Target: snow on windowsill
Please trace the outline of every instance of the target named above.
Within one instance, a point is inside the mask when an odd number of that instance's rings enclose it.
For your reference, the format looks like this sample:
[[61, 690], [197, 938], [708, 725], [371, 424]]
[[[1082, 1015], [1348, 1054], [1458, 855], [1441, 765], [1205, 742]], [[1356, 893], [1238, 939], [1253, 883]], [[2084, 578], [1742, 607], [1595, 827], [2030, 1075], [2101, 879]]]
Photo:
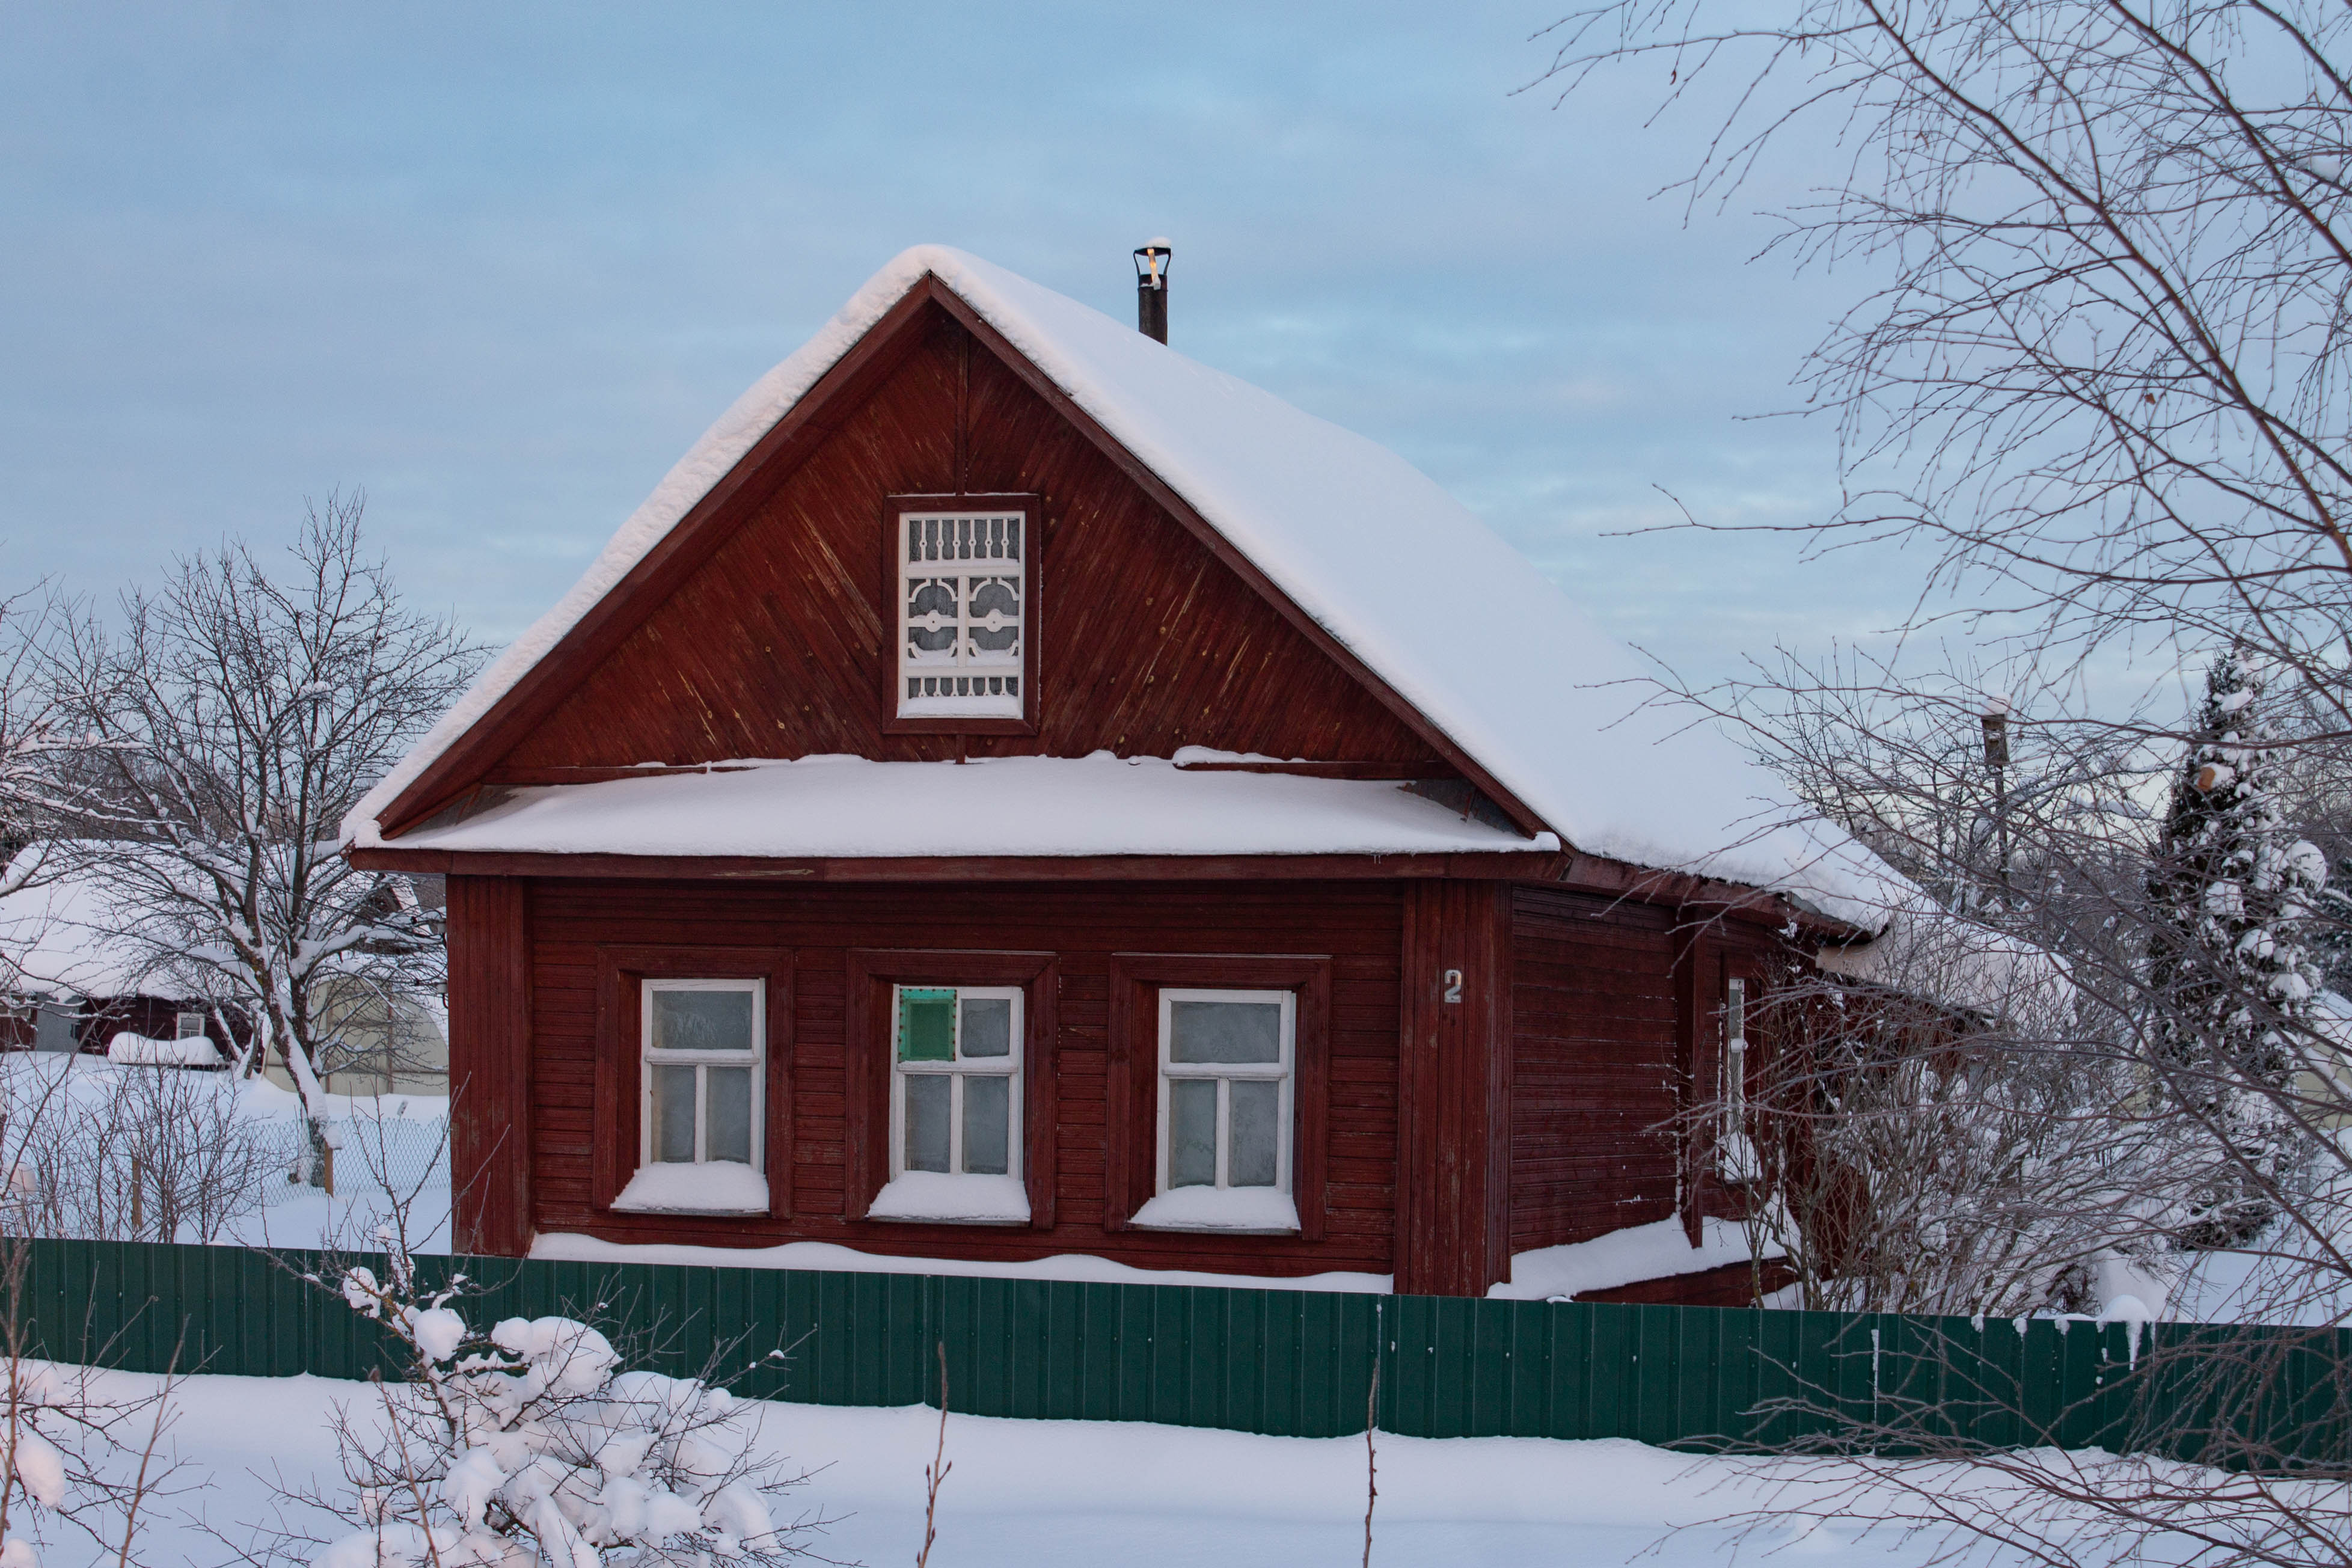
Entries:
[[710, 1162], [700, 1163], [656, 1163], [642, 1167], [611, 1205], [614, 1211], [683, 1215], [765, 1215], [770, 1207], [769, 1187], [762, 1173], [737, 1162]]
[[1027, 1225], [1032, 1217], [1024, 1181], [1008, 1175], [952, 1174], [930, 1172], [906, 1172], [886, 1184], [867, 1211], [868, 1219], [974, 1225]]
[[1231, 1188], [1223, 1190], [1194, 1185], [1160, 1194], [1145, 1204], [1129, 1222], [1134, 1228], [1260, 1233], [1297, 1233], [1300, 1228], [1295, 1204], [1290, 1194], [1269, 1188]]
[[107, 1047], [107, 1060], [117, 1065], [217, 1068], [225, 1065], [222, 1056], [210, 1039], [201, 1037], [161, 1040], [124, 1030], [113, 1036]]

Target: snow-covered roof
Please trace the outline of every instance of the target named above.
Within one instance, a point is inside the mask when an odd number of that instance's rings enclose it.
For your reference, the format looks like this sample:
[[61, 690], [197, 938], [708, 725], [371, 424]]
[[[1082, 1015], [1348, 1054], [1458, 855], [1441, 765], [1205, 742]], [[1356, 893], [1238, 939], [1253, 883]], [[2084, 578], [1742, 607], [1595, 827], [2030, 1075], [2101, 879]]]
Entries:
[[[379, 816], [554, 647], [925, 274], [934, 275], [1242, 552], [1282, 592], [1578, 850], [1617, 860], [1778, 890], [1835, 917], [1874, 929], [1908, 888], [1844, 832], [1805, 815], [1780, 782], [1691, 713], [1642, 705], [1647, 672], [1627, 649], [1602, 634], [1542, 574], [1429, 479], [1378, 444], [1295, 408], [1260, 388], [1191, 360], [1120, 322], [976, 258], [942, 247], [916, 247], [893, 258], [810, 342], [749, 389], [672, 470], [560, 603], [511, 646], [346, 821], [347, 843], [381, 845]], [[648, 852], [641, 844], [612, 842], [604, 850]]]
[[1288, 774], [1186, 771], [1163, 759], [1118, 759], [1104, 752], [1081, 759], [1013, 757], [961, 763], [880, 762], [840, 755], [732, 765], [739, 769], [517, 790], [510, 798], [451, 826], [427, 826], [400, 837], [402, 847], [454, 851], [526, 853], [607, 853], [618, 843], [641, 855], [803, 858], [1473, 853], [1559, 848], [1549, 834], [1534, 840], [1484, 824], [1391, 783], [1312, 778]]
[[[148, 956], [140, 944], [114, 934], [104, 877], [97, 865], [85, 863], [68, 873], [0, 897], [0, 989], [79, 997], [106, 997], [140, 994], [150, 983]], [[37, 859], [45, 847], [36, 845], [21, 852], [9, 869], [16, 874]]]
[[2068, 1037], [2078, 994], [2071, 968], [2063, 958], [2026, 940], [1989, 928], [1935, 906], [1922, 895], [1894, 911], [1883, 933], [1872, 942], [1821, 948], [1816, 961], [1822, 971], [1993, 1019], [2053, 1039]]

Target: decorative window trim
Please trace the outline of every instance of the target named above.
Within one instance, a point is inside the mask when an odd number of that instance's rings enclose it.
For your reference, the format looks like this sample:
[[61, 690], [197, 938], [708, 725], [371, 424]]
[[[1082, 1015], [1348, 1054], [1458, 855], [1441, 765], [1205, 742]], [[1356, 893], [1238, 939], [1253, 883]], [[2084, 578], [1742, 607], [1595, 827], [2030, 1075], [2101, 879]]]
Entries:
[[[793, 953], [787, 950], [761, 948], [614, 946], [598, 948], [594, 1127], [590, 1165], [592, 1206], [614, 1216], [666, 1217], [719, 1226], [789, 1217], [792, 1212]], [[753, 1104], [754, 1144], [769, 1194], [765, 1208], [688, 1211], [617, 1206], [638, 1169], [646, 1138], [643, 1032], [646, 981], [758, 981], [764, 1000], [758, 1016], [763, 1037], [761, 1081]]]
[[[1041, 497], [1031, 494], [900, 494], [887, 498], [881, 521], [882, 559], [880, 619], [887, 641], [881, 662], [882, 726], [886, 733], [1034, 734], [1037, 732], [1044, 509]], [[910, 513], [985, 514], [1020, 517], [1021, 559], [1020, 665], [1017, 676], [1003, 668], [987, 674], [1017, 680], [1020, 689], [1016, 706], [1007, 702], [1000, 711], [907, 711], [905, 654], [908, 605], [905, 517]]]
[[1328, 1131], [1328, 1069], [1331, 961], [1327, 955], [1210, 955], [1123, 953], [1113, 955], [1110, 983], [1108, 1093], [1110, 1121], [1106, 1179], [1105, 1229], [1160, 1228], [1145, 1211], [1160, 1194], [1160, 994], [1164, 990], [1286, 992], [1293, 994], [1289, 1124], [1288, 1193], [1296, 1211], [1297, 1227], [1182, 1226], [1230, 1234], [1261, 1234], [1268, 1239], [1321, 1240], [1325, 1233]]
[[[887, 1138], [889, 1179], [868, 1209], [868, 1218], [965, 1224], [1027, 1224], [1031, 1216], [1024, 1182], [1025, 1133], [1026, 987], [965, 984], [931, 987], [900, 983], [891, 987], [890, 1120]], [[977, 1173], [965, 1169], [967, 1122], [963, 1114], [975, 1079], [1008, 1079], [1006, 1171]], [[915, 1080], [944, 1079], [948, 1086], [946, 1171], [909, 1169], [905, 1163], [908, 1102]], [[961, 1053], [964, 1001], [1004, 1000], [1010, 1004], [1010, 1048], [1003, 1058], [969, 1058]], [[904, 1041], [910, 1002], [944, 999], [950, 1005], [951, 1056], [939, 1062], [909, 1059]], [[944, 998], [923, 995], [943, 991]]]
[[[848, 953], [845, 1007], [847, 1156], [844, 1216], [893, 1226], [914, 1224], [1019, 1226], [1049, 1230], [1055, 1223], [1054, 1050], [1060, 973], [1053, 953], [974, 950], [854, 950]], [[1009, 1189], [992, 1215], [951, 1212], [947, 1205], [932, 1205], [909, 1184], [877, 1207], [893, 1184], [899, 1076], [896, 1060], [897, 993], [901, 986], [1020, 992], [1017, 1187], [1025, 1215]], [[1008, 1178], [951, 1174], [941, 1179], [976, 1184], [1003, 1182]]]

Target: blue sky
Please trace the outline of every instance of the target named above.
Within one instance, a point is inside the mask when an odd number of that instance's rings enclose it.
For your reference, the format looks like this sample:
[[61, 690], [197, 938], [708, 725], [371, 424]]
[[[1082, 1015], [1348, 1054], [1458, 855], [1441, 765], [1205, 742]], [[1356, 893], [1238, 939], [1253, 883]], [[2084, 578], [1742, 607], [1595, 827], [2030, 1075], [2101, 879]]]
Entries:
[[[1784, 641], [1809, 649], [1899, 616], [1907, 574], [1900, 559], [1799, 567], [1785, 541], [1675, 533], [1608, 537], [1672, 515], [1668, 493], [1715, 521], [1794, 521], [1835, 503], [1832, 432], [1816, 422], [1747, 418], [1790, 406], [1798, 359], [1859, 283], [1747, 260], [1769, 231], [1745, 212], [1694, 218], [1650, 194], [1689, 163], [1688, 128], [1641, 129], [1657, 83], [1618, 81], [1560, 109], [1538, 88], [1553, 4], [1147, 5], [0, 5], [0, 584], [47, 575], [105, 595], [226, 533], [284, 538], [308, 496], [363, 487], [373, 532], [412, 594], [501, 642], [546, 607], [707, 423], [900, 247], [922, 240], [958, 244], [1111, 312], [1132, 316], [1131, 247], [1155, 233], [1174, 239], [1173, 344], [1398, 448], [1486, 517], [1612, 629], [1698, 674]], [[1803, 186], [1793, 166], [1741, 208]]]

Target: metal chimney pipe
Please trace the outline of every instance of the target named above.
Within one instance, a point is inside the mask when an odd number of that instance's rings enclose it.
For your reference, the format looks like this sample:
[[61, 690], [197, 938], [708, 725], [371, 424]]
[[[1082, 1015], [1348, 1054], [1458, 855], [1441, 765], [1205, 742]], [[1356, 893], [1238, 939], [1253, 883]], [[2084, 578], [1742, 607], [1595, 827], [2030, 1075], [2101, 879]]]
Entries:
[[1168, 298], [1169, 274], [1172, 262], [1172, 246], [1165, 237], [1153, 238], [1134, 251], [1138, 285], [1138, 325], [1140, 331], [1164, 344], [1168, 338]]

